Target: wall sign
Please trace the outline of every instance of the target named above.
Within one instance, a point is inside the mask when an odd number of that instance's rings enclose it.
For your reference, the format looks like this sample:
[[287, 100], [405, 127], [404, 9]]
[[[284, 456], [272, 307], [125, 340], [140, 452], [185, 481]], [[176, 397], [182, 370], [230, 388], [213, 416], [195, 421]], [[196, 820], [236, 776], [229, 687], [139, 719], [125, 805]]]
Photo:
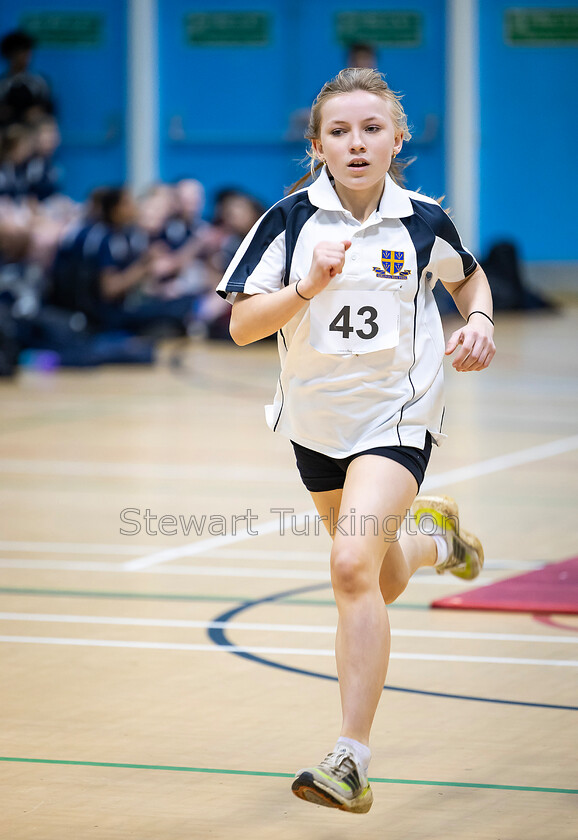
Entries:
[[378, 11], [362, 11], [340, 12], [336, 14], [336, 32], [338, 41], [347, 45], [360, 42], [381, 46], [406, 47], [421, 46], [423, 34], [423, 18], [421, 12], [411, 11]]
[[104, 15], [90, 12], [31, 12], [23, 14], [20, 18], [20, 27], [31, 35], [40, 47], [91, 47], [100, 46], [103, 40], [104, 28]]
[[578, 44], [578, 7], [553, 9], [539, 8], [514, 8], [506, 10], [504, 21], [505, 39], [507, 44], [527, 46], [540, 45], [545, 46]]
[[270, 43], [271, 17], [267, 12], [210, 12], [192, 13], [185, 15], [184, 22], [186, 44], [193, 46], [262, 46]]

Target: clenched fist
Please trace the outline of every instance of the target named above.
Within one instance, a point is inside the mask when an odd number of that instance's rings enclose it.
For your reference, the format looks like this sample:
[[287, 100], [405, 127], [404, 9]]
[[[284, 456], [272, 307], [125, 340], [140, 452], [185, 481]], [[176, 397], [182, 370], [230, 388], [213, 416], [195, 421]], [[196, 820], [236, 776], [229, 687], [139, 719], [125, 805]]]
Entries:
[[342, 272], [345, 260], [345, 253], [351, 246], [351, 241], [345, 240], [340, 242], [320, 242], [314, 248], [311, 266], [308, 274], [300, 283], [299, 292], [309, 299], [322, 291], [329, 283], [331, 279]]

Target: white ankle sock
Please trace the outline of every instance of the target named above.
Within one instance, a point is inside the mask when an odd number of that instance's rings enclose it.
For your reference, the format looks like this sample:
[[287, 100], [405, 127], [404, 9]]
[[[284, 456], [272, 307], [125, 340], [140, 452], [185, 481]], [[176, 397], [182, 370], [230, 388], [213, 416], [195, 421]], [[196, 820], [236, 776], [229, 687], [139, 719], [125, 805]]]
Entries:
[[432, 537], [435, 542], [437, 549], [437, 556], [436, 563], [433, 565], [437, 566], [444, 562], [448, 556], [448, 547], [446, 539], [442, 535], [434, 534], [433, 533]]
[[371, 758], [371, 752], [369, 747], [353, 739], [341, 736], [336, 743], [336, 750], [338, 750], [341, 745], [348, 746], [353, 753], [356, 761], [367, 775], [368, 768]]

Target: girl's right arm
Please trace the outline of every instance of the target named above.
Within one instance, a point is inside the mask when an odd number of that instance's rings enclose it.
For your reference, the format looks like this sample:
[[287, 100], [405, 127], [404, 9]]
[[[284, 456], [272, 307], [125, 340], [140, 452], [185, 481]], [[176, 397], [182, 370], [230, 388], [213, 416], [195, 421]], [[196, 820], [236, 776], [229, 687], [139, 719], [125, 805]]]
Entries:
[[230, 325], [230, 335], [238, 345], [246, 345], [266, 337], [278, 331], [307, 304], [303, 298], [310, 299], [325, 288], [333, 277], [341, 273], [345, 259], [345, 253], [351, 244], [348, 240], [340, 242], [322, 242], [315, 246], [310, 270], [307, 276], [299, 281], [299, 295], [296, 289], [297, 284], [292, 283], [275, 292], [249, 295], [241, 293], [237, 294], [232, 309]]

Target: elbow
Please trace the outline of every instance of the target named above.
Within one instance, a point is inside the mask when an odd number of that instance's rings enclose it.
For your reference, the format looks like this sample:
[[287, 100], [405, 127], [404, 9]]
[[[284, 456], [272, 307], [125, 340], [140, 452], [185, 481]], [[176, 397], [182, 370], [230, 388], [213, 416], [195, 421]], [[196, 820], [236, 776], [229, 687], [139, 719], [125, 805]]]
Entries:
[[274, 332], [275, 330], [267, 331], [264, 327], [265, 314], [259, 309], [255, 310], [254, 304], [248, 303], [251, 299], [261, 297], [257, 295], [255, 296], [243, 296], [239, 298], [233, 303], [229, 326], [230, 335], [233, 341], [239, 346], [244, 346], [258, 341]]
[[239, 313], [233, 304], [229, 325], [229, 332], [232, 339], [237, 346], [246, 346], [255, 340], [249, 330], [245, 319], [239, 316]]
[[232, 317], [229, 326], [229, 332], [232, 339], [237, 346], [245, 346], [251, 343], [253, 339], [244, 330]]

